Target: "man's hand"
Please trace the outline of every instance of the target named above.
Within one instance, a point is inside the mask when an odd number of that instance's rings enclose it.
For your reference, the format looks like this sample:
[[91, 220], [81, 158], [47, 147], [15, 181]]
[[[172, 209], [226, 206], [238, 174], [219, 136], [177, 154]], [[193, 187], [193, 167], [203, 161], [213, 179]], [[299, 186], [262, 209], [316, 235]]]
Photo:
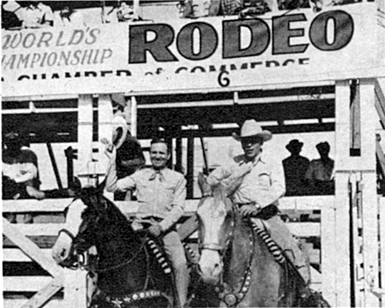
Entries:
[[154, 237], [158, 237], [162, 232], [163, 231], [161, 226], [159, 225], [161, 224], [155, 223], [148, 229], [148, 230], [150, 234], [154, 236]]
[[116, 147], [112, 144], [108, 142], [104, 137], [101, 141], [106, 146], [105, 151], [106, 156], [110, 159], [108, 160], [115, 162], [116, 158]]
[[240, 212], [243, 217], [251, 217], [255, 216], [259, 213], [260, 209], [259, 207], [258, 209], [256, 205], [248, 204], [247, 205], [243, 205], [240, 209]]

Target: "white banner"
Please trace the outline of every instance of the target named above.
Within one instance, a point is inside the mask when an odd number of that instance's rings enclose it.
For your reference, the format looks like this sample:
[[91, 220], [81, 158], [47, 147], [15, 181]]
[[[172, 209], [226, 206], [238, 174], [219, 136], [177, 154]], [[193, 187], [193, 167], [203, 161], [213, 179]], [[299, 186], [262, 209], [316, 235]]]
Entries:
[[150, 93], [182, 92], [188, 90], [206, 91], [220, 88], [238, 89], [256, 87], [271, 84], [370, 77], [377, 77], [385, 72], [384, 57], [379, 52], [383, 47], [384, 28], [377, 24], [375, 2], [334, 7], [316, 14], [309, 9], [292, 11], [279, 14], [266, 14], [254, 19], [244, 19], [211, 17], [193, 20], [189, 19], [174, 20], [168, 24], [159, 23], [107, 24], [84, 28], [40, 29], [2, 32], [2, 88], [4, 96], [21, 96], [59, 94], [111, 93], [115, 92]]

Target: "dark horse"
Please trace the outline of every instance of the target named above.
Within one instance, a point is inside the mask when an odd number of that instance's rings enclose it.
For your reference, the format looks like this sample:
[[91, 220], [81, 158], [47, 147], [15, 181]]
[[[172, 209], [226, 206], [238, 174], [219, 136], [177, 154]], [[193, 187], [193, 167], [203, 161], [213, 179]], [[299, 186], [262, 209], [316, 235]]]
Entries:
[[202, 280], [207, 284], [212, 286], [217, 297], [217, 306], [224, 307], [318, 307], [316, 302], [303, 302], [299, 295], [301, 283], [293, 269], [287, 262], [278, 263], [263, 240], [252, 230], [250, 220], [242, 217], [239, 213], [238, 209], [226, 195], [226, 188], [220, 184], [212, 188], [207, 183], [201, 174], [198, 180], [203, 193], [203, 197], [198, 207], [199, 234], [201, 255], [199, 263]]
[[97, 251], [97, 261], [81, 264], [86, 269], [97, 274], [98, 278], [96, 296], [94, 296], [93, 305], [97, 307], [174, 307], [178, 306], [174, 280], [171, 267], [168, 263], [161, 245], [154, 239], [149, 238], [146, 230], [134, 231], [129, 221], [114, 204], [102, 195], [102, 188], [87, 187], [82, 189], [80, 196], [73, 201], [67, 208], [66, 223], [64, 227], [60, 232], [52, 251], [53, 256], [57, 263], [67, 266], [78, 266], [79, 255], [90, 247], [94, 245]]

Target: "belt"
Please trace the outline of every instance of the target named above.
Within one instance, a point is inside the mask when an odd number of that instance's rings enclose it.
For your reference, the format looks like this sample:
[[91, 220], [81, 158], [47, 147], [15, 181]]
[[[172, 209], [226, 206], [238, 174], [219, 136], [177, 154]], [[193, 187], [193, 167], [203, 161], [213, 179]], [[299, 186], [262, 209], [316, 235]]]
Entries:
[[[280, 212], [277, 206], [276, 206], [272, 204], [261, 209], [261, 210], [257, 215], [256, 217], [259, 218], [266, 220], [271, 218], [276, 215]], [[254, 201], [247, 203], [237, 203], [238, 207], [241, 207], [245, 205], [256, 205], [256, 202]]]
[[144, 220], [144, 221], [148, 220], [151, 221], [155, 221], [159, 223], [160, 222], [164, 219], [162, 218], [161, 218], [153, 216], [147, 216], [145, 217], [140, 219], [140, 220]]

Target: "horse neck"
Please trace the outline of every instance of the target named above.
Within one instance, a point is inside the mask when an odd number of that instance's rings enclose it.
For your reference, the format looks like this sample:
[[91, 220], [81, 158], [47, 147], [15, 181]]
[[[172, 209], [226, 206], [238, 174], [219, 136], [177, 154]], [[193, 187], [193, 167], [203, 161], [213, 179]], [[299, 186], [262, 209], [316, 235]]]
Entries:
[[233, 238], [229, 244], [230, 245], [229, 249], [230, 249], [231, 256], [224, 256], [228, 259], [226, 266], [225, 277], [225, 282], [233, 286], [239, 283], [240, 279], [244, 277], [249, 265], [250, 258], [253, 251], [253, 243], [249, 241], [253, 239], [249, 237], [251, 234], [248, 225], [247, 227], [240, 217], [237, 214], [235, 224]]
[[[97, 248], [101, 256], [106, 255], [113, 255], [118, 256], [127, 254], [128, 250], [133, 251], [138, 248], [141, 243], [139, 238], [132, 229], [130, 224], [124, 215], [117, 209], [110, 205], [111, 207], [108, 214], [109, 216], [105, 223], [103, 223], [100, 229], [96, 240], [97, 244]], [[106, 234], [112, 234], [111, 240], [107, 241], [105, 240]]]

